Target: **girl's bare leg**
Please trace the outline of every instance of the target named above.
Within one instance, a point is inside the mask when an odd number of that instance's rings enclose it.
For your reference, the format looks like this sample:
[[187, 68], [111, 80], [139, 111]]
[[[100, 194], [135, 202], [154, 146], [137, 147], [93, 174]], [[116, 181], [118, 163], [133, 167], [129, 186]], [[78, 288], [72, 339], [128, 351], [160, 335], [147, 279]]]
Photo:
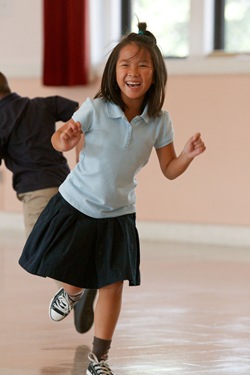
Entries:
[[123, 283], [122, 281], [104, 287], [99, 290], [99, 295], [95, 310], [94, 321], [94, 336], [101, 339], [106, 340], [111, 340], [119, 317], [121, 308], [122, 298]]

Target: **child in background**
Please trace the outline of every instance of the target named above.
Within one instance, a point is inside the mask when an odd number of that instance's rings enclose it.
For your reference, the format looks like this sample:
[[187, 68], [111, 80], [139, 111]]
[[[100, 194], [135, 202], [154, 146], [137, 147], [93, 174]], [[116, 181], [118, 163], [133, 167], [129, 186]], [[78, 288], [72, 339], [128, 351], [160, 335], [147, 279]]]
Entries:
[[50, 140], [56, 129], [56, 122], [61, 121], [66, 122], [71, 118], [73, 114], [78, 108], [78, 102], [59, 96], [55, 96], [30, 98], [21, 96], [14, 92], [12, 92], [7, 79], [1, 71], [0, 74], [0, 165], [3, 159], [6, 166], [13, 174], [12, 183], [18, 199], [23, 203], [23, 212], [26, 238], [29, 235], [38, 217], [52, 196], [57, 193], [59, 187], [70, 171], [67, 161], [61, 152], [59, 152], [52, 147]]
[[130, 286], [140, 285], [140, 250], [135, 215], [135, 198], [136, 174], [148, 163], [153, 146], [156, 150], [161, 170], [165, 177], [172, 180], [181, 175], [195, 158], [206, 150], [199, 132], [192, 136], [187, 142], [179, 156], [175, 154], [172, 123], [168, 112], [162, 110], [165, 97], [165, 86], [168, 79], [164, 60], [153, 34], [146, 30], [146, 23], [139, 23], [139, 32], [128, 34], [112, 51], [105, 66], [100, 89], [94, 99], [87, 99], [69, 121], [62, 126], [52, 137], [52, 143], [57, 151], [68, 151], [77, 145], [83, 132], [85, 137], [85, 145], [80, 154], [80, 161], [59, 189], [59, 193], [53, 198], [39, 219], [27, 241], [19, 261], [21, 266], [29, 272], [40, 276], [53, 278], [62, 282], [63, 288], [59, 290], [50, 303], [50, 318], [58, 322], [66, 317], [81, 297], [84, 289], [99, 289], [94, 318], [94, 338], [92, 351], [89, 355], [90, 361], [86, 375], [114, 375], [107, 362], [111, 342], [120, 313], [122, 298], [123, 283], [127, 279]]
[[[56, 95], [47, 97], [38, 97], [32, 98], [20, 96], [18, 93], [12, 92], [6, 76], [0, 71], [0, 164], [4, 161], [5, 165], [12, 173], [13, 188], [16, 192], [18, 200], [22, 201], [25, 232], [27, 238], [39, 216], [51, 198], [58, 192], [58, 188], [70, 172], [70, 169], [66, 160], [62, 153], [53, 148], [50, 141], [52, 136], [56, 129], [56, 122], [61, 121], [66, 122], [71, 118], [73, 114], [78, 108], [78, 103], [70, 99]], [[93, 323], [93, 304], [97, 290], [85, 290], [84, 294], [74, 310], [74, 321], [76, 330], [80, 333], [85, 333], [90, 329]], [[78, 150], [83, 144], [83, 136], [76, 148], [76, 160], [78, 163]]]

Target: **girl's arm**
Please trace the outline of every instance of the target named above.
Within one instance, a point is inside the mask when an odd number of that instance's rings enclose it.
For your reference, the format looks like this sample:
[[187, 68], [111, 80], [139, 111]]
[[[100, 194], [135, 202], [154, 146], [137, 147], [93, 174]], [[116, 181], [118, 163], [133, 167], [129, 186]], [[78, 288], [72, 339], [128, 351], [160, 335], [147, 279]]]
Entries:
[[194, 136], [189, 139], [180, 155], [177, 158], [175, 151], [173, 143], [161, 148], [156, 150], [162, 172], [163, 172], [164, 176], [171, 180], [175, 179], [183, 173], [188, 167], [195, 157], [199, 155], [204, 152], [206, 148], [203, 141], [202, 141], [200, 133], [196, 133]]
[[54, 133], [51, 139], [52, 144], [53, 146], [56, 150], [61, 152], [68, 151], [74, 148], [78, 143], [81, 140], [82, 136], [81, 124], [78, 122], [76, 122], [72, 119], [71, 119], [67, 122]]

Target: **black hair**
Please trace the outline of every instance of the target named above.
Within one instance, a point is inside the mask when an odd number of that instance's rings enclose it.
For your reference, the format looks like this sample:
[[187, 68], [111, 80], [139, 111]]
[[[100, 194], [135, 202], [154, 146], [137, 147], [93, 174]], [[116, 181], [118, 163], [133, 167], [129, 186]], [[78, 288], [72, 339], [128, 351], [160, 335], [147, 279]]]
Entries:
[[164, 59], [153, 34], [147, 30], [147, 23], [138, 23], [139, 33], [131, 33], [124, 37], [116, 46], [111, 53], [106, 63], [103, 74], [100, 89], [95, 96], [95, 98], [103, 98], [107, 101], [115, 103], [124, 111], [126, 107], [122, 99], [116, 80], [116, 65], [122, 48], [129, 44], [136, 44], [139, 50], [144, 49], [150, 52], [154, 68], [154, 73], [153, 82], [154, 82], [146, 93], [142, 107], [142, 111], [147, 104], [148, 106], [148, 115], [154, 117], [159, 115], [165, 99], [165, 91], [167, 79], [167, 72]]

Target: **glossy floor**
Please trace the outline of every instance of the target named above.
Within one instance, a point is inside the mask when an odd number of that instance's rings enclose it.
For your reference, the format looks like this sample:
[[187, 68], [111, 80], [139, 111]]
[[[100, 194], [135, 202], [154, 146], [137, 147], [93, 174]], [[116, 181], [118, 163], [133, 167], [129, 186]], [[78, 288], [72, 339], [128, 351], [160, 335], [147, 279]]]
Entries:
[[[174, 375], [237, 375], [250, 374], [250, 249], [245, 249], [164, 243], [142, 243], [142, 261], [141, 265], [142, 283], [141, 287], [124, 287], [123, 308], [110, 353], [110, 365], [116, 375], [147, 375], [151, 374]], [[54, 323], [48, 319], [48, 304], [57, 287], [53, 281], [29, 275], [19, 267], [17, 263], [23, 244], [23, 239], [1, 232], [0, 243], [0, 294], [1, 298], [0, 323], [0, 375], [85, 375], [87, 364], [87, 355], [91, 348], [93, 329], [85, 335], [79, 334], [74, 330], [73, 315], [59, 323]]]

